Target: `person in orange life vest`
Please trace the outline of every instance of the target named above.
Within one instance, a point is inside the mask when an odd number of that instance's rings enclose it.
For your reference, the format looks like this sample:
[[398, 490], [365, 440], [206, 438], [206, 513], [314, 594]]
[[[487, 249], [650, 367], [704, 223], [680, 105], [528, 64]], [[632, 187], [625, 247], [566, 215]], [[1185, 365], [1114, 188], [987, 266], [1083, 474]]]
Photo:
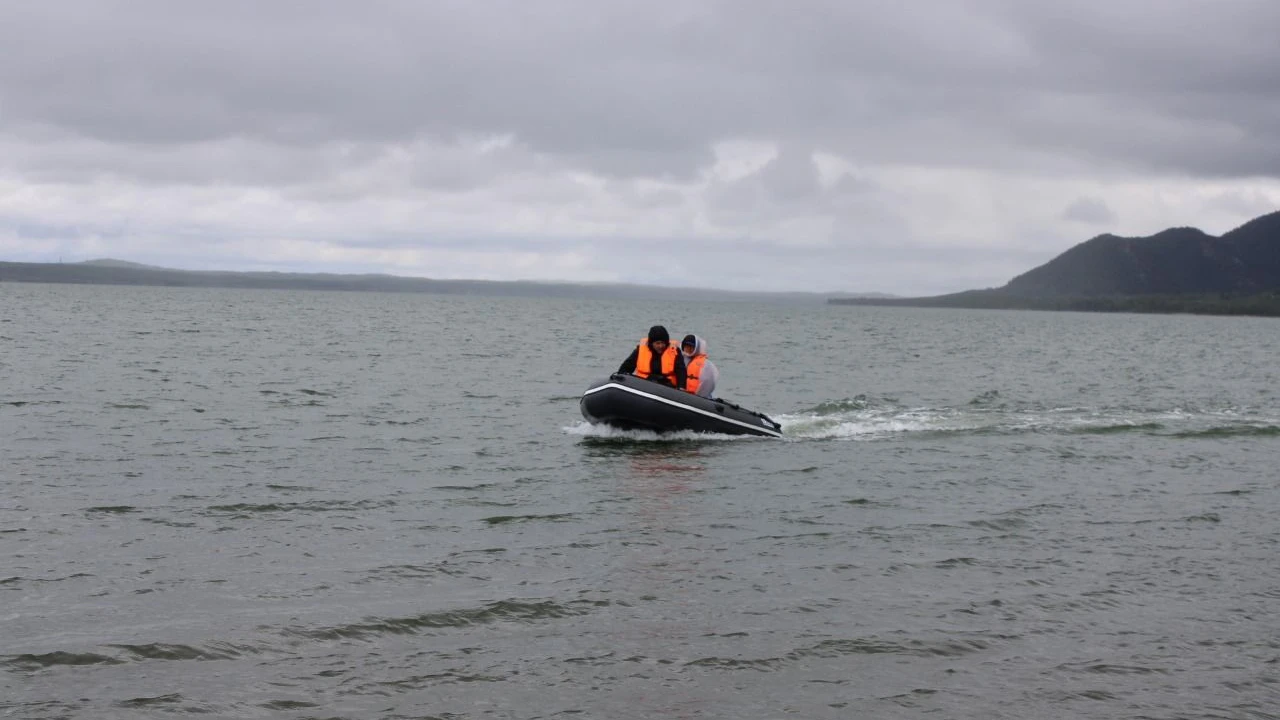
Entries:
[[686, 363], [687, 379], [686, 390], [701, 397], [712, 398], [718, 379], [718, 368], [707, 356], [708, 346], [705, 340], [693, 334], [689, 334], [684, 337], [681, 344], [681, 351]]
[[680, 352], [671, 346], [668, 331], [662, 325], [655, 325], [649, 329], [648, 337], [640, 342], [637, 347], [619, 367], [618, 373], [630, 373], [642, 378], [684, 389], [686, 384], [686, 370], [684, 358]]

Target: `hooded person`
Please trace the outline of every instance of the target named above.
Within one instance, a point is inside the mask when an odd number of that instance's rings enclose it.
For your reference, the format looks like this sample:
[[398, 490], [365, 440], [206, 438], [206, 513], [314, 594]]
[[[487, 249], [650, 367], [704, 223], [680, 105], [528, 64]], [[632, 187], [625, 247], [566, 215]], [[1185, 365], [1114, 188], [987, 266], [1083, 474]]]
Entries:
[[656, 325], [651, 327], [647, 337], [639, 342], [638, 346], [619, 367], [618, 373], [631, 373], [641, 378], [665, 384], [682, 389], [686, 388], [686, 369], [684, 355], [670, 344], [669, 333], [664, 326]]
[[705, 340], [693, 334], [689, 334], [684, 337], [681, 343], [681, 353], [685, 360], [687, 376], [685, 390], [705, 398], [712, 398], [718, 379], [718, 367], [707, 357], [708, 345]]

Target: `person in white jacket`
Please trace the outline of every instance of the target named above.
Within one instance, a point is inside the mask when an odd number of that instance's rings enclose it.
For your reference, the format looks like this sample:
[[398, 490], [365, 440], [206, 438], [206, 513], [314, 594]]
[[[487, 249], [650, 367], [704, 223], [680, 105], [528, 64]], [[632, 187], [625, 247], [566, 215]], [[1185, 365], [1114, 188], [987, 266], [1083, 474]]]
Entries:
[[705, 340], [693, 334], [689, 334], [684, 337], [681, 343], [681, 351], [684, 357], [687, 377], [686, 390], [704, 398], [712, 398], [718, 381], [718, 367], [707, 357], [708, 345]]

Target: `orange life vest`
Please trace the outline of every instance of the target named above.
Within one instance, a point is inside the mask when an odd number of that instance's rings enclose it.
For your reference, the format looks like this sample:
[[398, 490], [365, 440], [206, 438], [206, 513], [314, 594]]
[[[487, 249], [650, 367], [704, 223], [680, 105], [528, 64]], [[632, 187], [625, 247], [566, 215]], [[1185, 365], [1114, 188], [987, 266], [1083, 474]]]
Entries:
[[[635, 374], [639, 378], [648, 378], [652, 367], [653, 355], [646, 338], [639, 343]], [[679, 351], [669, 344], [661, 357], [661, 373], [674, 388], [677, 382], [675, 372], [676, 356]]]
[[689, 392], [696, 394], [700, 384], [700, 377], [702, 369], [707, 359], [706, 354], [699, 354], [691, 358], [686, 360], [686, 369], [687, 377], [685, 389]]

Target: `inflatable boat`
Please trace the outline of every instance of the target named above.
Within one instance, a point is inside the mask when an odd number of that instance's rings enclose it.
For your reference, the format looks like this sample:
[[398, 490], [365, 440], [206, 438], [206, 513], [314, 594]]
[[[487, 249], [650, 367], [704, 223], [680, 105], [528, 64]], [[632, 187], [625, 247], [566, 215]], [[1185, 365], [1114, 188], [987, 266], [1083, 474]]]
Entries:
[[725, 434], [782, 437], [782, 426], [765, 415], [723, 400], [703, 398], [673, 387], [625, 374], [614, 374], [607, 379], [597, 382], [585, 391], [580, 401], [581, 413], [587, 421], [627, 430], [648, 430], [661, 433], [681, 430]]

